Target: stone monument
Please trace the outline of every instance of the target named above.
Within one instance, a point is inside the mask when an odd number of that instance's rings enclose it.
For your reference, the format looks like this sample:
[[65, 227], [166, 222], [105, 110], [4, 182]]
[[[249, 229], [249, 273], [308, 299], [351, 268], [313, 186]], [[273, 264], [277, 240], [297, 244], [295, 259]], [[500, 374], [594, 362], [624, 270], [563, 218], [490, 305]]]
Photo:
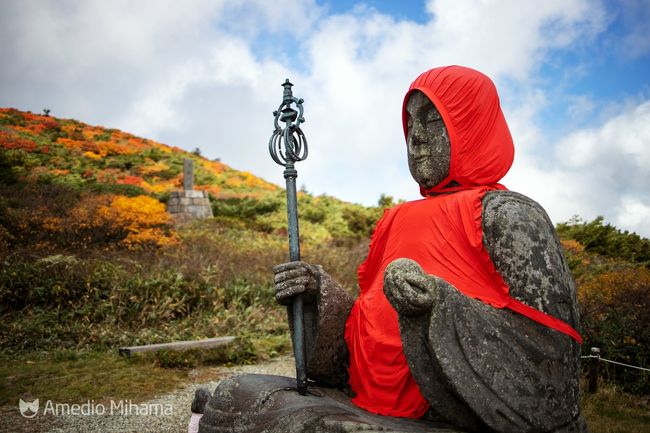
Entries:
[[179, 191], [172, 191], [167, 206], [167, 210], [171, 215], [175, 222], [181, 223], [193, 220], [209, 218], [213, 216], [212, 210], [207, 191], [200, 191], [194, 190], [194, 182], [193, 161], [190, 159], [183, 159], [183, 190]]
[[340, 432], [365, 431], [416, 432], [588, 433], [580, 413], [579, 382], [580, 329], [575, 286], [551, 221], [538, 203], [497, 183], [512, 165], [514, 149], [493, 82], [478, 71], [458, 66], [428, 70], [415, 80], [404, 98], [403, 121], [409, 168], [424, 198], [399, 205], [387, 211], [376, 226], [367, 258], [359, 270], [360, 296], [356, 301], [320, 266], [298, 261], [281, 264], [274, 267], [276, 300], [287, 306], [298, 293], [303, 298], [307, 377], [312, 380], [305, 396], [298, 395], [293, 378], [244, 374], [224, 381], [217, 387], [200, 423], [200, 432]]

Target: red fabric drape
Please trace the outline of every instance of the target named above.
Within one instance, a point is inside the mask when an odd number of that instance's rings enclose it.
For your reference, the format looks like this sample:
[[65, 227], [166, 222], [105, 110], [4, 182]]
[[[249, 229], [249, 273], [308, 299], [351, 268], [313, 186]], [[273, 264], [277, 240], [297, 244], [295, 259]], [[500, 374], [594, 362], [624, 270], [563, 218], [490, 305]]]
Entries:
[[[468, 68], [453, 66], [430, 70], [416, 79], [405, 97], [404, 106], [414, 88], [425, 93], [440, 111], [450, 138], [451, 156], [449, 177], [430, 190], [422, 190], [423, 195], [444, 190], [451, 180], [461, 185], [453, 188], [454, 193], [443, 194], [403, 204], [386, 212], [378, 223], [372, 238], [368, 257], [359, 269], [360, 294], [346, 323], [345, 336], [350, 354], [350, 384], [355, 394], [354, 403], [372, 412], [386, 415], [417, 418], [426, 412], [428, 405], [411, 375], [402, 349], [396, 312], [389, 304], [383, 292], [383, 272], [388, 264], [398, 258], [409, 258], [418, 262], [425, 272], [443, 278], [467, 296], [478, 299], [497, 308], [507, 307], [579, 340], [580, 336], [567, 324], [517, 301], [509, 297], [509, 288], [498, 273], [482, 243], [482, 197], [487, 191], [505, 188], [497, 183], [510, 168], [514, 154], [512, 139], [501, 110], [495, 87], [485, 75]], [[403, 109], [404, 134], [408, 115]]]

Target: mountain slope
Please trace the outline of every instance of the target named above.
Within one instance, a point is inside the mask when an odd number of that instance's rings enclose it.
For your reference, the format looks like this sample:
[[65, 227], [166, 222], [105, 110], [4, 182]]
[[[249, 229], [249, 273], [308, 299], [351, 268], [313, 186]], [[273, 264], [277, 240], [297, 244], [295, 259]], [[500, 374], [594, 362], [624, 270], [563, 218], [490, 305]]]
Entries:
[[186, 151], [114, 129], [88, 125], [73, 119], [63, 119], [21, 111], [10, 108], [0, 108], [0, 149], [4, 150], [0, 168], [3, 182], [11, 181], [55, 183], [99, 191], [127, 192], [130, 196], [139, 193], [152, 194], [160, 196], [182, 186], [182, 160], [187, 157], [194, 160], [196, 189], [206, 190], [215, 197], [222, 196], [243, 195], [257, 197], [280, 190], [278, 186], [265, 181], [247, 172], [237, 171], [218, 161], [212, 161]]

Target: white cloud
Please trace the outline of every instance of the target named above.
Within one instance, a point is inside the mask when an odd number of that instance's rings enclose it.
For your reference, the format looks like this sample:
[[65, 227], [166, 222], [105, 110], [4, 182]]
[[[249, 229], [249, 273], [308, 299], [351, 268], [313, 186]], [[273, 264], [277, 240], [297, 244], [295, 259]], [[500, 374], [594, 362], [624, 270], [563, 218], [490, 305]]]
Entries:
[[[554, 154], [544, 158], [530, 153], [523, 153], [521, 164], [515, 165], [507, 177], [509, 186], [534, 198], [542, 204], [556, 222], [565, 221], [577, 214], [588, 220], [600, 215], [621, 228], [635, 231], [644, 236], [650, 236], [650, 221], [647, 217], [650, 206], [650, 195], [648, 188], [650, 181], [650, 101], [646, 101], [613, 117], [597, 128], [576, 130], [554, 146]], [[522, 127], [535, 131], [529, 135], [534, 143], [533, 148], [539, 147], [544, 138], [535, 127], [530, 117], [523, 116], [520, 123], [515, 123], [515, 127]]]
[[[47, 106], [53, 114], [124, 129], [188, 149], [200, 147], [204, 154], [282, 184], [282, 169], [272, 162], [265, 149], [272, 130], [272, 112], [280, 102], [283, 78], [292, 78], [296, 95], [305, 99], [305, 129], [311, 147], [308, 160], [298, 165], [299, 181], [312, 191], [372, 205], [382, 192], [401, 198], [417, 198], [418, 189], [408, 174], [401, 125], [401, 99], [411, 81], [423, 70], [445, 64], [462, 64], [482, 70], [496, 80], [517, 147], [515, 164], [507, 184], [541, 201], [556, 221], [578, 213], [587, 218], [613, 209], [615, 221], [636, 224], [637, 219], [621, 215], [640, 215], [648, 204], [645, 191], [627, 185], [626, 174], [647, 182], [647, 171], [629, 162], [636, 158], [649, 166], [647, 152], [628, 128], [639, 128], [640, 140], [646, 140], [643, 112], [628, 111], [597, 130], [577, 131], [559, 145], [557, 156], [535, 118], [547, 102], [539, 73], [543, 61], [555, 50], [586, 42], [604, 29], [607, 22], [601, 2], [582, 0], [549, 0], [532, 5], [520, 1], [436, 0], [427, 2], [428, 20], [422, 24], [393, 18], [370, 8], [356, 8], [346, 14], [330, 15], [313, 1], [283, 0], [281, 4], [259, 0], [197, 0], [188, 4], [167, 0], [137, 2], [117, 1], [11, 1], [4, 4], [0, 22], [0, 57], [7, 60], [0, 69], [0, 104], [38, 111]], [[577, 98], [572, 111], [577, 117], [593, 109], [588, 100]], [[611, 158], [612, 144], [623, 147], [625, 157]], [[618, 186], [624, 193], [614, 194]]]
[[642, 233], [646, 238], [650, 232], [650, 206], [647, 202], [643, 203], [635, 197], [623, 197], [616, 209], [614, 224], [620, 227], [635, 227], [638, 233]]

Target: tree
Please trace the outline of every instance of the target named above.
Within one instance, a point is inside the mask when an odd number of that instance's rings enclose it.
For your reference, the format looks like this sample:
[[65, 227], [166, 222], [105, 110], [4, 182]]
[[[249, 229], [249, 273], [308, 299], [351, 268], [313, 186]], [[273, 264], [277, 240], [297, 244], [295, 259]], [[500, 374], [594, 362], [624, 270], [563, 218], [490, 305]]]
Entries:
[[378, 201], [378, 207], [383, 208], [390, 208], [394, 206], [394, 198], [391, 196], [382, 193]]

